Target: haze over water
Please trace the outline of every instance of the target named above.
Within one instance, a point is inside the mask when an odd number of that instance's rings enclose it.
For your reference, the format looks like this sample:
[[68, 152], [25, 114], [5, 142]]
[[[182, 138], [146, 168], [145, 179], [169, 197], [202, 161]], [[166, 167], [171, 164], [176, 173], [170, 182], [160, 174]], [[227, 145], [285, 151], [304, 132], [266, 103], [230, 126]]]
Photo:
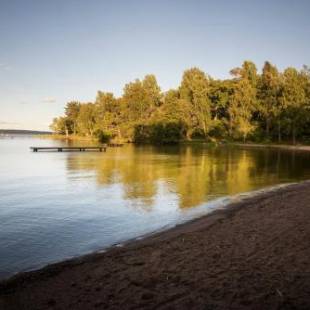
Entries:
[[103, 249], [111, 245], [180, 223], [191, 218], [205, 214], [229, 201], [228, 196], [251, 191], [279, 184], [309, 179], [310, 173], [310, 153], [273, 149], [230, 147], [226, 146], [212, 147], [205, 145], [159, 147], [127, 145], [121, 148], [108, 148], [107, 153], [93, 152], [43, 152], [33, 153], [29, 151], [29, 146], [60, 145], [59, 141], [26, 137], [0, 138], [0, 278], [6, 277], [20, 271], [32, 269], [71, 257]]

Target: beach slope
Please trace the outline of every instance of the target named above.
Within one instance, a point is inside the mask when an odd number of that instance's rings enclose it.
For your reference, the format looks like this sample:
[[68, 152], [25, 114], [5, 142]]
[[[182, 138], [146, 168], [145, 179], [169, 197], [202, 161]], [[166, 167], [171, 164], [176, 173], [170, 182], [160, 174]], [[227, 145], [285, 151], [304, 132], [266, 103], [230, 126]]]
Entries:
[[0, 284], [0, 309], [173, 309], [310, 309], [310, 182], [304, 182], [258, 195], [228, 206], [227, 210], [217, 211], [212, 214], [142, 240], [128, 243], [123, 247], [115, 247], [104, 253], [91, 255], [49, 266], [38, 271], [18, 275]]

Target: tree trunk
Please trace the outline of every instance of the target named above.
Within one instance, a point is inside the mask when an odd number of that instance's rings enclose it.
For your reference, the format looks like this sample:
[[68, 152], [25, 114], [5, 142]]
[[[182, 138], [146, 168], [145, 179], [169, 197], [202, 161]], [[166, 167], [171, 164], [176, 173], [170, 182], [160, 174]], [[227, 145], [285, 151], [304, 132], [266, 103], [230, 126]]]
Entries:
[[267, 138], [269, 138], [270, 126], [270, 119], [271, 118], [267, 117], [266, 122], [266, 134]]
[[279, 119], [278, 122], [278, 141], [280, 144], [282, 139], [281, 134], [281, 123]]
[[189, 142], [191, 139], [192, 130], [188, 129], [186, 132], [186, 138]]
[[121, 140], [122, 138], [122, 137], [121, 133], [120, 128], [117, 128], [118, 139]]
[[229, 135], [230, 139], [232, 136], [232, 132], [233, 122], [230, 116], [229, 123]]
[[207, 139], [207, 127], [206, 122], [203, 122], [203, 127], [204, 137], [206, 141]]
[[65, 126], [65, 132], [67, 139], [69, 135], [69, 132], [67, 126]]
[[292, 127], [292, 142], [294, 146], [296, 143], [296, 131], [295, 122], [293, 122]]

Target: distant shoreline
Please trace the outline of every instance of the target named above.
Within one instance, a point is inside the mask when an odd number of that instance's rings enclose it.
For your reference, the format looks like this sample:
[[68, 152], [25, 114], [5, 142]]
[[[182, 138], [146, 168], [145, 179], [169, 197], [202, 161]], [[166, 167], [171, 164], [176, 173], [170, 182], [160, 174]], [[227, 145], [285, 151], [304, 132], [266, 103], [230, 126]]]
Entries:
[[[43, 135], [42, 134], [42, 138], [50, 139], [61, 140], [79, 141], [90, 141], [97, 142], [96, 138], [94, 137], [85, 136], [71, 135], [67, 136], [63, 135], [50, 133], [51, 134]], [[39, 136], [40, 138], [40, 135]]]
[[223, 210], [216, 211], [203, 217], [138, 241], [129, 242], [122, 247], [112, 247], [105, 253], [96, 253], [51, 265], [37, 271], [20, 274], [8, 280], [0, 282], [0, 307], [10, 310], [30, 306], [34, 309], [47, 309], [53, 304], [59, 309], [67, 309], [71, 306], [75, 309], [90, 309], [97, 304], [106, 309], [113, 308], [127, 308], [141, 306], [146, 309], [165, 304], [173, 308], [178, 308], [187, 305], [195, 308], [204, 305], [216, 305], [222, 309], [229, 307], [238, 308], [273, 308], [280, 305], [298, 308], [310, 308], [310, 301], [307, 293], [310, 288], [309, 236], [310, 232], [310, 181], [290, 185], [247, 198], [239, 202], [233, 203]]
[[[181, 141], [178, 145], [190, 145], [199, 144], [222, 145], [227, 145], [245, 147], [270, 148], [274, 148], [291, 150], [302, 151], [310, 151], [310, 145], [300, 144], [292, 145], [294, 144], [287, 144], [265, 143], [258, 143], [250, 142], [246, 143], [232, 142], [224, 142], [220, 141], [216, 142], [210, 142], [199, 139], [195, 139], [187, 141]], [[86, 141], [97, 142], [96, 138], [87, 136], [71, 135], [67, 136], [58, 134], [55, 134], [51, 132], [45, 131], [19, 130], [8, 130], [0, 129], [0, 136], [3, 134], [15, 134], [36, 135], [36, 137], [47, 139], [63, 140], [76, 141]], [[126, 143], [126, 141], [122, 141], [122, 143]], [[150, 145], [149, 143], [144, 145]]]
[[0, 129], [0, 135], [51, 135], [52, 133], [48, 131], [42, 131], [28, 130], [10, 129]]

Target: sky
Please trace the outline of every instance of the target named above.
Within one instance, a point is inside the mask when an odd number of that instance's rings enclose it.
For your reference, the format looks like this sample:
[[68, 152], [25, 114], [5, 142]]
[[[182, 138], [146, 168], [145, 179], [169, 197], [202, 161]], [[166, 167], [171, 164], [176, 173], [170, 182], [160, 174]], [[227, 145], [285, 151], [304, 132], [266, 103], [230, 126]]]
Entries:
[[54, 117], [63, 114], [66, 101], [77, 100], [83, 102], [94, 101], [98, 90], [112, 92], [117, 96], [121, 96], [125, 84], [137, 78], [141, 79], [147, 74], [155, 74], [162, 91], [178, 87], [184, 70], [193, 67], [198, 67], [214, 78], [228, 78], [231, 69], [242, 64], [243, 60], [253, 60], [260, 70], [265, 60], [269, 60], [281, 70], [289, 66], [300, 68], [304, 65], [310, 65], [310, 0], [218, 0], [214, 1], [188, 0], [59, 0], [0, 0], [0, 128], [46, 130]]

